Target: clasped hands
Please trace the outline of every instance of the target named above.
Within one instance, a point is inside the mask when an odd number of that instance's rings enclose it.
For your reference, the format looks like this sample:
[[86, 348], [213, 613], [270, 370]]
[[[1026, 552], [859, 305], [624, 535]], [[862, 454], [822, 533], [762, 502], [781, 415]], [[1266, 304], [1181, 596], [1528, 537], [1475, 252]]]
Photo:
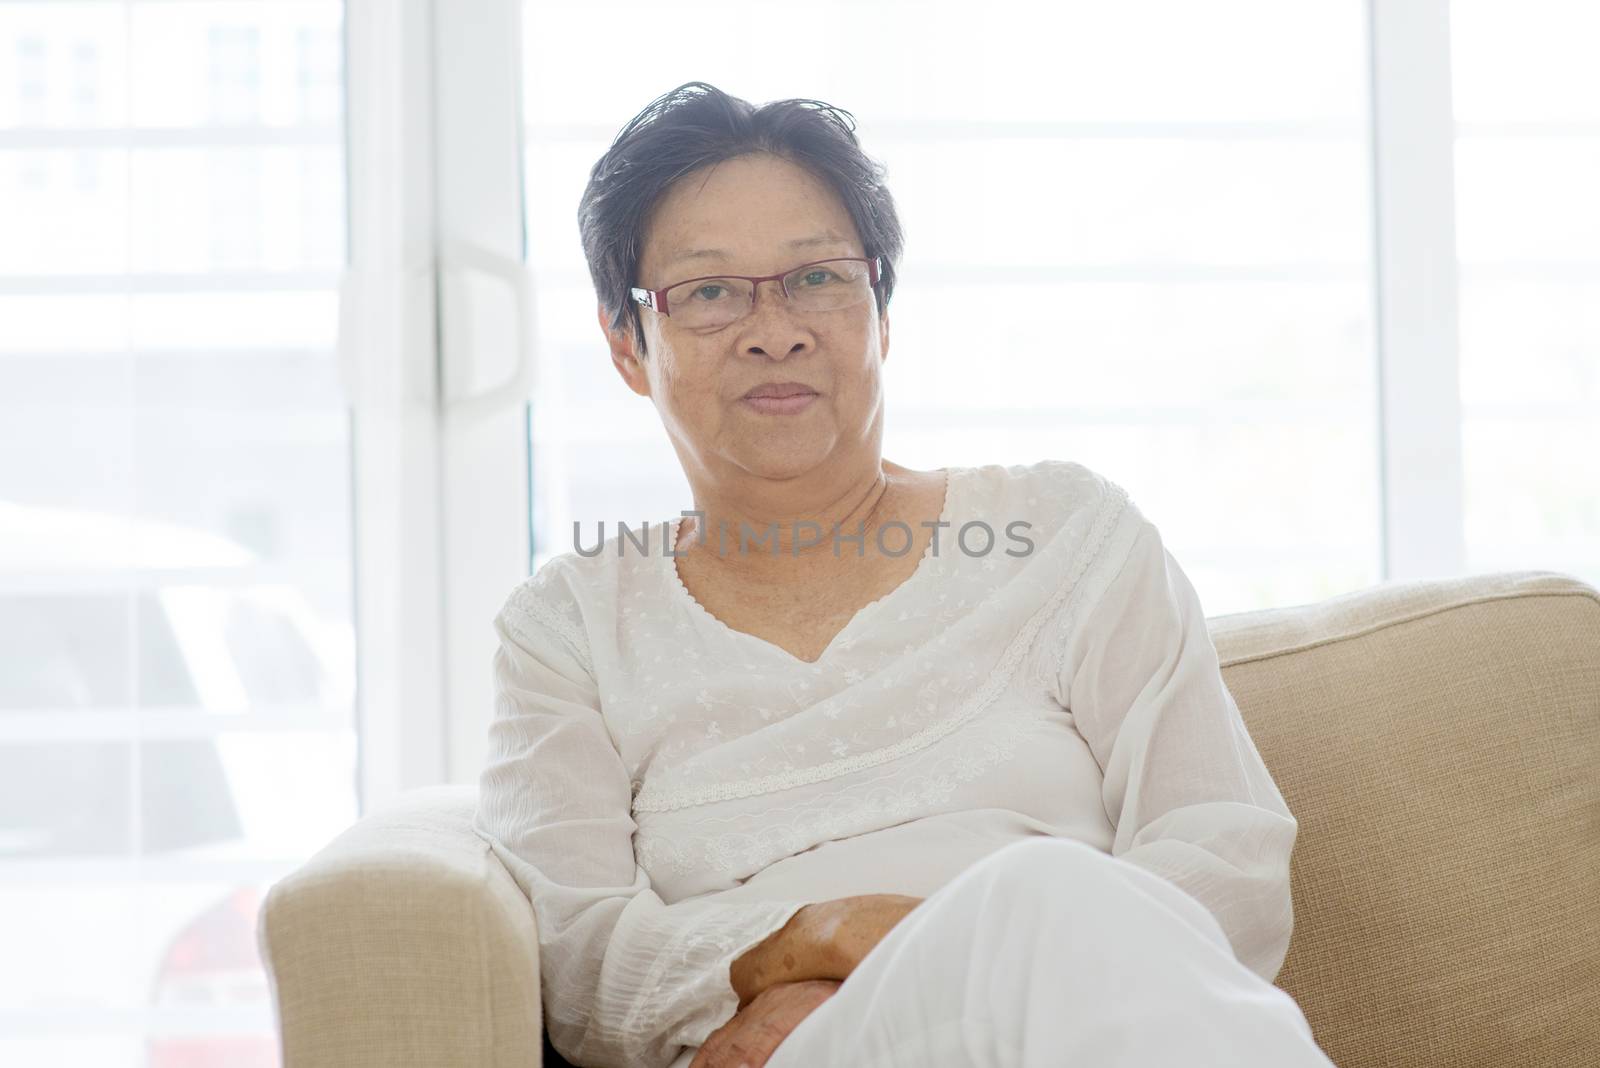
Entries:
[[741, 1005], [732, 1018], [709, 1035], [688, 1068], [761, 1068], [782, 1042], [808, 1016], [837, 991], [843, 982], [900, 920], [922, 902], [922, 898], [896, 894], [866, 894], [804, 906], [784, 927], [734, 961], [730, 975]]
[[781, 982], [768, 987], [742, 1008], [726, 1023], [711, 1034], [691, 1062], [689, 1068], [761, 1068], [783, 1040], [813, 1011], [829, 998], [842, 984], [839, 980], [815, 979], [796, 982]]

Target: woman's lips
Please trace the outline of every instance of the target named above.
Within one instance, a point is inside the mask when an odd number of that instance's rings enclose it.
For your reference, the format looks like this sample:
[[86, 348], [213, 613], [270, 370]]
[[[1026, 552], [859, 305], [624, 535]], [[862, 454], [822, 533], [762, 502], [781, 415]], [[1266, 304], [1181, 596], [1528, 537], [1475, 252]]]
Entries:
[[818, 394], [812, 392], [781, 397], [767, 396], [749, 396], [742, 398], [742, 402], [758, 412], [766, 414], [793, 414], [803, 411], [817, 399]]

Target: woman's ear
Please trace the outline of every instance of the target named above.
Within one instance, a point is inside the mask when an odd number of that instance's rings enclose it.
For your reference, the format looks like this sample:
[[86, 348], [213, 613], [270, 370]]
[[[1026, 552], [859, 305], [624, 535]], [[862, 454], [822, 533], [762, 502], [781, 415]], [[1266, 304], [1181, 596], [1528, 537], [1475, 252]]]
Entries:
[[612, 329], [605, 305], [601, 303], [597, 310], [597, 320], [606, 339], [613, 364], [624, 381], [632, 391], [641, 396], [650, 396], [650, 386], [646, 369], [636, 351], [635, 339], [627, 322], [621, 329]]

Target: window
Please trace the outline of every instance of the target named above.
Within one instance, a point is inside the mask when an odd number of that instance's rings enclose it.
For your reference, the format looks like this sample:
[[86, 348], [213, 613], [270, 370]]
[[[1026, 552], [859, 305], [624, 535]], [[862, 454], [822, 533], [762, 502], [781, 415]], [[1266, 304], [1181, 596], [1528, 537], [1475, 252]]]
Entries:
[[[1312, 600], [1379, 581], [1365, 18], [1361, 4], [1146, 0], [1120, 4], [1004, 3], [973, 20], [969, 5], [890, 2], [810, 6], [803, 20], [790, 8], [752, 8], [735, 21], [650, 20], [646, 36], [596, 39], [575, 8], [524, 4], [527, 247], [540, 290], [542, 360], [531, 419], [536, 563], [572, 548], [575, 519], [592, 545], [597, 521], [657, 522], [693, 505], [675, 456], [649, 402], [625, 390], [605, 351], [573, 216], [589, 169], [627, 118], [672, 86], [698, 78], [754, 103], [789, 96], [819, 97], [855, 113], [864, 149], [885, 164], [907, 234], [907, 253], [889, 310], [894, 332], [886, 372], [885, 456], [916, 468], [1074, 458], [1125, 484], [1153, 517], [1202, 592], [1209, 613]], [[810, 60], [796, 70], [748, 43], [782, 38]], [[646, 19], [649, 6], [628, 2], [620, 13]]]
[[[523, 3], [527, 258], [541, 289], [540, 387], [531, 406], [534, 566], [573, 547], [572, 525], [658, 522], [691, 505], [687, 484], [649, 402], [624, 389], [602, 344], [573, 216], [588, 170], [626, 119], [667, 88], [698, 78], [753, 102], [815, 96], [855, 112], [865, 149], [885, 164], [908, 235], [888, 364], [885, 455], [916, 467], [1075, 458], [1123, 482], [1158, 522], [1212, 615], [1312, 601], [1389, 580], [1492, 570], [1547, 569], [1600, 579], [1600, 319], [1600, 218], [1589, 190], [1600, 182], [1600, 84], [1585, 49], [1600, 16], [1582, 1], [1274, 4], [1267, 2], [1004, 3], [973, 20], [966, 4], [883, 2], [751, 11], [734, 24], [652, 20], [649, 35], [604, 43], [584, 30], [581, 14], [554, 4]], [[1409, 220], [1417, 196], [1449, 205], [1449, 161], [1375, 159], [1378, 120], [1400, 144], [1450, 136], [1450, 76], [1444, 74], [1440, 109], [1416, 108], [1415, 71], [1454, 72], [1456, 210], [1418, 230]], [[1435, 273], [1435, 249], [1460, 249], [1459, 298], [1437, 303], [1415, 273], [1390, 270], [1387, 325], [1375, 305], [1379, 261]], [[748, 42], [781, 38], [810, 58], [801, 70], [781, 67]], [[1435, 403], [1440, 382], [1458, 388], [1461, 405]], [[1392, 57], [1379, 67], [1373, 48], [1380, 32]], [[1418, 508], [1412, 489], [1442, 487]], [[971, 302], [951, 312], [956, 286]]]
[[255, 947], [255, 908], [265, 888], [356, 817], [349, 418], [334, 356], [335, 290], [345, 255], [340, 2], [145, 3], [0, 3], [0, 451], [0, 946], [0, 1063], [93, 1066], [277, 1063], [267, 983]]
[[1600, 581], [1600, 337], [1600, 146], [1600, 70], [1591, 45], [1600, 38], [1600, 8], [1583, 0], [1538, 0], [1516, 4], [1455, 0], [1452, 6], [1457, 241], [1460, 261], [1460, 351], [1467, 558], [1471, 571], [1542, 568]]

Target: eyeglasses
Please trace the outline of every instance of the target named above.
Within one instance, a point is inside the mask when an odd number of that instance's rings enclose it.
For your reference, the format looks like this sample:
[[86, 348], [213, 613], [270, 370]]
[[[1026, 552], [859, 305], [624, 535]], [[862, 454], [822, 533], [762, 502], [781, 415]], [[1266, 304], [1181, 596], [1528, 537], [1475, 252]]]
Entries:
[[660, 289], [631, 288], [633, 300], [671, 318], [683, 327], [693, 329], [722, 327], [744, 318], [753, 309], [756, 289], [761, 282], [778, 281], [786, 299], [798, 310], [807, 312], [837, 310], [866, 302], [880, 279], [880, 258], [842, 257], [808, 263], [779, 274], [759, 277], [731, 275], [708, 276], [681, 281]]

